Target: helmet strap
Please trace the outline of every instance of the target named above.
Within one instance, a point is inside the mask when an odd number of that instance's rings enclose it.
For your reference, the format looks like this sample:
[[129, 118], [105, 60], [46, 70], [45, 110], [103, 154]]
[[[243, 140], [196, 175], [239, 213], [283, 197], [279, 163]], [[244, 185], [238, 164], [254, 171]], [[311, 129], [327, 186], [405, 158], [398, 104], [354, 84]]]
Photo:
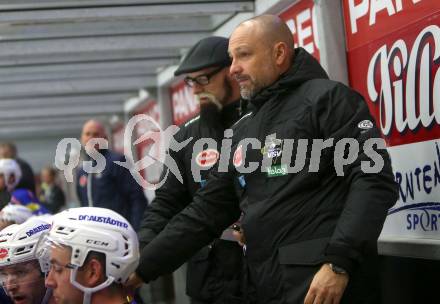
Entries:
[[86, 287], [77, 282], [76, 279], [78, 268], [79, 267], [75, 267], [75, 268], [71, 270], [70, 277], [71, 284], [80, 290], [83, 291], [84, 295], [83, 300], [83, 304], [90, 304], [91, 302], [91, 298], [92, 294], [103, 289], [104, 289], [109, 286], [114, 282], [114, 278], [110, 276], [107, 279], [107, 280], [100, 284], [92, 288]]

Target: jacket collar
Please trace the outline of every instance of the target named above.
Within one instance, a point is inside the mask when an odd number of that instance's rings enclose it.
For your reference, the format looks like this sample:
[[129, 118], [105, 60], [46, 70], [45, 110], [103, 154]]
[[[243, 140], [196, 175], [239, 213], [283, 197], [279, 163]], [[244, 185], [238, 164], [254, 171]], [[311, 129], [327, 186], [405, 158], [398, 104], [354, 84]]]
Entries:
[[317, 79], [321, 78], [328, 79], [328, 76], [317, 60], [302, 48], [297, 48], [295, 51], [294, 58], [291, 67], [283, 74], [271, 85], [261, 90], [250, 102], [254, 107], [258, 109], [269, 99], [275, 98], [279, 95], [296, 87], [311, 79]]

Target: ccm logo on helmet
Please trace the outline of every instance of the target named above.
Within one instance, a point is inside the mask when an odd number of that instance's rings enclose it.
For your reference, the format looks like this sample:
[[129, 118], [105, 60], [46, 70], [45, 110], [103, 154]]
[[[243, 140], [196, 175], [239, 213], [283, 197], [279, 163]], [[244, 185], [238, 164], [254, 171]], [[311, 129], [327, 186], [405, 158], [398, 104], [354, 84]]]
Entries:
[[99, 246], [108, 247], [109, 245], [109, 243], [108, 242], [104, 242], [97, 240], [95, 240], [89, 239], [85, 241], [87, 242], [85, 243], [94, 245]]
[[128, 224], [124, 222], [119, 221], [111, 218], [112, 217], [105, 217], [90, 215], [79, 215], [78, 220], [83, 221], [91, 221], [108, 224], [115, 226], [126, 228], [128, 228]]
[[43, 224], [41, 225], [36, 227], [26, 232], [26, 235], [29, 237], [35, 234], [43, 231], [48, 230], [52, 227], [51, 226], [50, 224]]

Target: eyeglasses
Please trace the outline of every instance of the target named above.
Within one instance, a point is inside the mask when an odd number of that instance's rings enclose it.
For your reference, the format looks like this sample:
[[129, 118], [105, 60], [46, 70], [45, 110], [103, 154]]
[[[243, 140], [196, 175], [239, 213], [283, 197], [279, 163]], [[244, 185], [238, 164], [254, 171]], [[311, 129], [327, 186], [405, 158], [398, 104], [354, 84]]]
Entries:
[[206, 74], [200, 75], [194, 78], [188, 77], [190, 76], [185, 77], [184, 81], [189, 87], [193, 87], [195, 83], [196, 83], [203, 86], [208, 85], [210, 81], [210, 78], [222, 70], [225, 67], [221, 67], [211, 72]]

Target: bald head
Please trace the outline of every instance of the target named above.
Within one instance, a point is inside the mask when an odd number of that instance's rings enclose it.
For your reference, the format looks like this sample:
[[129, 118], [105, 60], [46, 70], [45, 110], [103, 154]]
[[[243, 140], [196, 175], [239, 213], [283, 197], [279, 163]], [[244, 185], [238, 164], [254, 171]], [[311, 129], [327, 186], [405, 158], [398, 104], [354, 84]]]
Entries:
[[85, 147], [85, 145], [90, 139], [95, 138], [107, 138], [104, 125], [100, 121], [92, 119], [92, 120], [87, 121], [83, 126], [81, 137], [81, 142]]
[[293, 37], [292, 33], [284, 21], [280, 17], [273, 15], [260, 15], [243, 22], [237, 28], [243, 27], [253, 31], [257, 35], [261, 42], [265, 43], [269, 48], [279, 43], [285, 44], [290, 54], [293, 55], [294, 49], [294, 44]]
[[262, 90], [272, 84], [291, 67], [294, 51], [294, 46], [292, 34], [287, 26], [279, 17], [272, 15], [262, 15], [241, 23], [233, 32], [230, 38], [229, 45], [229, 52], [233, 60], [230, 71], [239, 83], [242, 98], [247, 99], [251, 99]]

